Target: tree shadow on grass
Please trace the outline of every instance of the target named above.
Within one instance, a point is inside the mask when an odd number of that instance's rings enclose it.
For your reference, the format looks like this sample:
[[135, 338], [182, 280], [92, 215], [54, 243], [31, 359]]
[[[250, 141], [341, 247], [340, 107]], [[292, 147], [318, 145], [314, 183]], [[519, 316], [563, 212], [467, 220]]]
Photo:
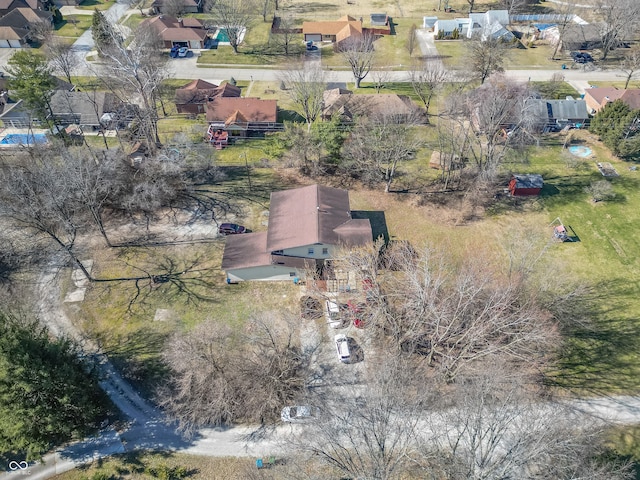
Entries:
[[559, 320], [560, 330], [565, 340], [557, 363], [557, 370], [550, 372], [546, 380], [548, 384], [578, 392], [582, 391], [600, 395], [613, 392], [634, 392], [640, 390], [640, 361], [638, 360], [640, 351], [640, 321], [629, 314], [629, 302], [633, 302], [637, 294], [637, 286], [623, 279], [603, 282], [550, 304], [550, 308]]

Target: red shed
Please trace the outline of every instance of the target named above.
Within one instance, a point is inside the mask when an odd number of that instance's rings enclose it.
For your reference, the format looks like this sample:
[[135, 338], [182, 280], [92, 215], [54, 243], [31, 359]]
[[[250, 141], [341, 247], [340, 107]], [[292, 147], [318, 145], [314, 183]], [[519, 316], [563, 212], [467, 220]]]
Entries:
[[521, 175], [515, 174], [511, 177], [508, 188], [511, 194], [515, 196], [525, 196], [538, 195], [543, 186], [543, 179], [541, 175], [537, 174], [525, 174]]

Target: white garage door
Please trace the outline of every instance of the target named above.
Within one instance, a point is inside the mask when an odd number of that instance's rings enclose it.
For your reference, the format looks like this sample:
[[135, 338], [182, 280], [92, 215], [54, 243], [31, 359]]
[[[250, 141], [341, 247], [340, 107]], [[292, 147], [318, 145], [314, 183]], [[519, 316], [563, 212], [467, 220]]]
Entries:
[[322, 38], [321, 34], [306, 34], [305, 37], [305, 41], [321, 42]]
[[13, 48], [21, 48], [21, 45], [19, 40], [9, 40], [9, 46]]
[[0, 48], [8, 48], [10, 47], [9, 42], [8, 40], [0, 40]]

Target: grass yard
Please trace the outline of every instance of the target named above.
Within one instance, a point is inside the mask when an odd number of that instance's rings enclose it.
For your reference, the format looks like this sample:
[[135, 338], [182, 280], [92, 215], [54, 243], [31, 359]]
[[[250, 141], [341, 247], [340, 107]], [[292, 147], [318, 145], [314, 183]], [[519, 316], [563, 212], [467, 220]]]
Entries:
[[[227, 285], [224, 273], [220, 268], [225, 239], [215, 238], [216, 224], [210, 218], [200, 220], [191, 227], [194, 237], [206, 239], [200, 243], [154, 244], [152, 239], [147, 245], [106, 249], [101, 246], [93, 249], [94, 275], [101, 279], [124, 278], [186, 270], [191, 264], [193, 272], [180, 276], [184, 284], [160, 283], [150, 287], [147, 279], [139, 281], [140, 291], [135, 281], [95, 282], [87, 292], [86, 298], [77, 314], [84, 330], [97, 340], [128, 377], [148, 393], [163, 372], [160, 357], [164, 342], [172, 333], [192, 326], [210, 317], [237, 328], [242, 328], [247, 318], [255, 312], [298, 308], [298, 288], [291, 283], [248, 282], [237, 285]], [[223, 167], [224, 182], [212, 187], [221, 198], [228, 198], [243, 205], [243, 215], [219, 219], [238, 222], [255, 231], [265, 230], [270, 191], [292, 187], [290, 182], [274, 175], [272, 171], [264, 168], [251, 168], [249, 180], [245, 167]], [[168, 212], [167, 217], [152, 223], [151, 227], [165, 241], [177, 238], [178, 233], [172, 234], [173, 224]], [[107, 228], [113, 242], [123, 242], [138, 234], [134, 231], [125, 235], [115, 224]], [[143, 235], [144, 223], [141, 218], [139, 235]]]
[[235, 54], [231, 46], [219, 45], [216, 49], [202, 50], [201, 55], [197, 60], [199, 66], [223, 64], [240, 65], [275, 65], [300, 61], [303, 48], [302, 35], [298, 41], [294, 41], [290, 56], [285, 56], [282, 48], [278, 47], [275, 39], [270, 39], [270, 23], [263, 22], [261, 18], [254, 21], [247, 31], [243, 42], [238, 48], [239, 52]]
[[115, 2], [115, 0], [84, 0], [76, 7], [83, 10], [87, 10], [90, 15], [95, 9], [102, 11], [109, 9]]
[[299, 461], [289, 457], [284, 465], [276, 456], [276, 465], [265, 471], [256, 471], [255, 458], [219, 457], [207, 457], [175, 453], [133, 452], [125, 454], [113, 456], [53, 477], [56, 480], [80, 480], [104, 478], [124, 480], [172, 479], [187, 478], [194, 480], [245, 480], [251, 478], [261, 478], [275, 480], [286, 480], [292, 478], [292, 472], [310, 477], [322, 474], [324, 478], [337, 478], [338, 473], [320, 462], [307, 459]]
[[133, 31], [134, 30], [139, 26], [141, 22], [148, 18], [147, 16], [143, 16], [138, 13], [134, 13], [130, 15], [121, 23], [125, 26], [129, 28]]
[[64, 20], [56, 25], [54, 32], [56, 36], [65, 37], [72, 37], [76, 38], [83, 34], [87, 29], [91, 27], [92, 21], [92, 15], [67, 15]]
[[[505, 58], [504, 69], [543, 69], [558, 68], [567, 61], [559, 60], [549, 60], [552, 52], [548, 46], [542, 45], [533, 48], [510, 48]], [[437, 49], [445, 65], [452, 68], [464, 68], [467, 58], [467, 49], [466, 42], [462, 40], [438, 40], [435, 43]]]

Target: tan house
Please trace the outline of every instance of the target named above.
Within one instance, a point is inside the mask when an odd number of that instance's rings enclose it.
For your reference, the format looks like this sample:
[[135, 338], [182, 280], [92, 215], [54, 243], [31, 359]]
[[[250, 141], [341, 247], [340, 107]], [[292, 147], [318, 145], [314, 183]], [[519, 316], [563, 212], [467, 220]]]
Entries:
[[640, 89], [618, 89], [615, 87], [596, 87], [596, 88], [585, 89], [584, 101], [585, 100], [589, 113], [594, 114], [603, 108], [606, 104], [619, 99], [633, 110], [640, 109]]
[[373, 241], [371, 225], [368, 219], [353, 219], [351, 214], [348, 191], [319, 185], [313, 185], [300, 188], [271, 193], [268, 231], [228, 236], [222, 260], [222, 267], [226, 272], [228, 283], [251, 280], [285, 280], [304, 279], [306, 270], [322, 271], [328, 261], [334, 257], [341, 246], [356, 246], [365, 245]]
[[178, 19], [171, 17], [162, 15], [144, 21], [143, 23], [156, 29], [163, 42], [165, 48], [170, 48], [174, 46], [187, 47], [193, 49], [203, 49], [207, 40], [208, 35], [201, 21], [195, 18], [186, 18]]
[[195, 115], [205, 113], [207, 102], [218, 97], [240, 97], [242, 91], [239, 87], [226, 83], [220, 86], [211, 83], [200, 79], [197, 79], [175, 90], [175, 102], [178, 113], [191, 114]]
[[339, 43], [351, 37], [360, 38], [363, 34], [363, 29], [362, 20], [357, 20], [350, 16], [346, 15], [335, 21], [322, 21], [318, 22], [308, 21], [303, 22], [302, 30], [305, 41], [322, 42], [328, 42]]

